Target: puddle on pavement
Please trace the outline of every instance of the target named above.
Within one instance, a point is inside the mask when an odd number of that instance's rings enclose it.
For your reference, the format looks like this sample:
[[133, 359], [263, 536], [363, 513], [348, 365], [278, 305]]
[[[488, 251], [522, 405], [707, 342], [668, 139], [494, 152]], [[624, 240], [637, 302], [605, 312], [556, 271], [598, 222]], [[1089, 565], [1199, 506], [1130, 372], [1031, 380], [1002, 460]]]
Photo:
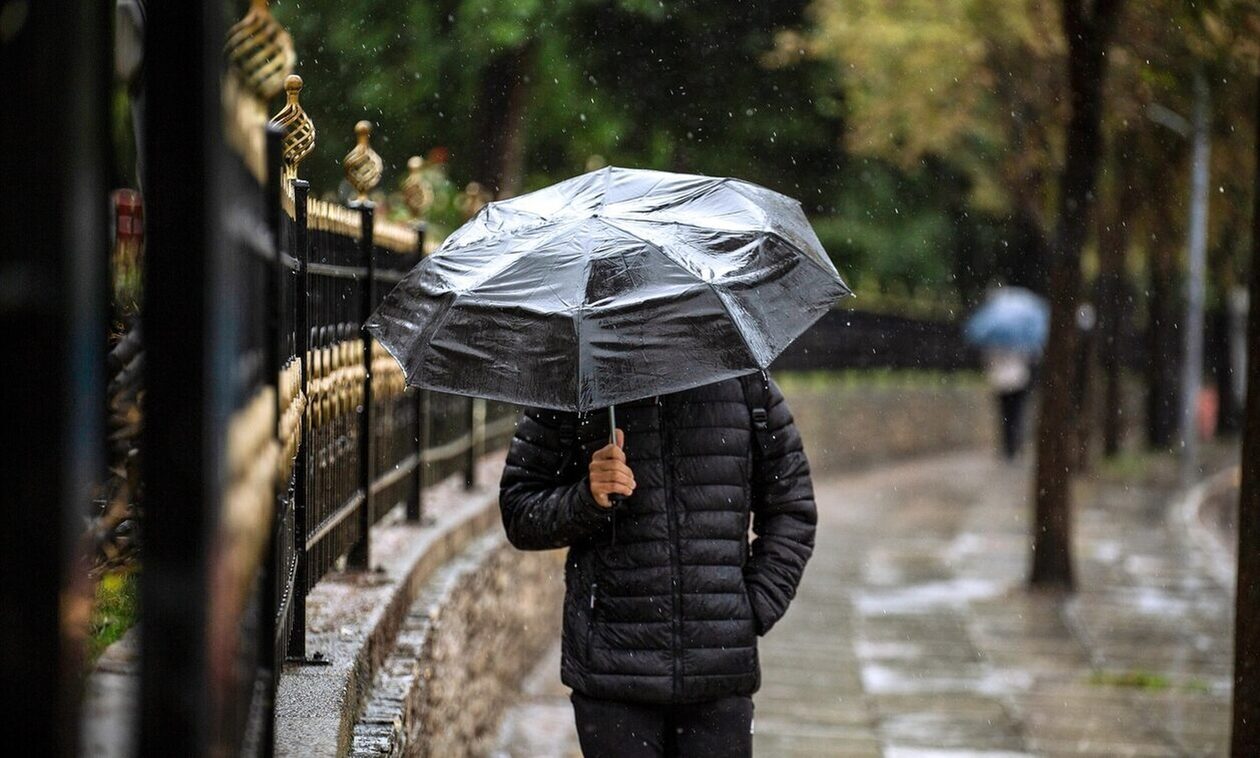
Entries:
[[854, 602], [858, 612], [864, 615], [931, 613], [942, 610], [963, 609], [971, 602], [997, 597], [1007, 590], [1007, 584], [987, 579], [961, 577], [953, 579], [884, 589], [864, 589], [854, 593]]
[[1033, 754], [1021, 752], [964, 749], [940, 749], [890, 745], [885, 748], [883, 754], [885, 758], [1033, 758]]
[[971, 669], [971, 673], [961, 673], [966, 669], [936, 673], [925, 673], [921, 667], [899, 668], [878, 663], [862, 663], [860, 673], [864, 691], [869, 694], [916, 694], [957, 692], [993, 696], [1019, 693], [1027, 690], [1034, 684], [1031, 673], [1015, 669]]

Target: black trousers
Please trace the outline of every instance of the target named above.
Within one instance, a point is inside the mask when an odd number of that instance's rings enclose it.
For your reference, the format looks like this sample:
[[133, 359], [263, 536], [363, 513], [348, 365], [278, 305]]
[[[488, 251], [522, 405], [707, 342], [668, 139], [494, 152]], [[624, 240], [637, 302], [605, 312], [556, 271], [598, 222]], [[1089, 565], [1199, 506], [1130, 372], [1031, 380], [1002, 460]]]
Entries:
[[575, 692], [571, 695], [582, 752], [585, 758], [657, 758], [665, 756], [679, 756], [687, 758], [749, 758], [752, 754], [752, 698], [745, 696], [735, 696], [702, 703], [673, 705], [650, 705], [594, 699]]
[[1024, 411], [1029, 393], [1029, 389], [1026, 388], [1012, 392], [1002, 393], [998, 395], [1002, 437], [1003, 451], [1008, 460], [1016, 457], [1020, 451], [1023, 441], [1023, 423]]

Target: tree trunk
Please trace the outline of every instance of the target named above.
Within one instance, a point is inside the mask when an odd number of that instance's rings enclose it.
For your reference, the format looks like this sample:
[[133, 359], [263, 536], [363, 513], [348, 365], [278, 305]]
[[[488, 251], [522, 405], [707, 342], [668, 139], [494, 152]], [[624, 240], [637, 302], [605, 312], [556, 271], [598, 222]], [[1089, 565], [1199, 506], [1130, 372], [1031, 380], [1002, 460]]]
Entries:
[[1038, 429], [1036, 470], [1034, 490], [1035, 516], [1030, 582], [1034, 587], [1072, 589], [1074, 582], [1070, 545], [1070, 474], [1074, 456], [1075, 426], [1072, 420], [1076, 337], [1076, 308], [1081, 276], [1080, 259], [1088, 227], [1090, 207], [1101, 155], [1102, 85], [1106, 66], [1105, 51], [1115, 25], [1121, 0], [1097, 0], [1092, 14], [1086, 14], [1081, 0], [1063, 0], [1063, 26], [1069, 44], [1068, 77], [1072, 112], [1067, 131], [1067, 154], [1060, 182], [1060, 197], [1051, 250], [1050, 273], [1051, 323], [1045, 363], [1043, 396]]
[[1095, 366], [1093, 360], [1098, 340], [1096, 323], [1083, 323], [1090, 318], [1096, 321], [1096, 309], [1088, 312], [1083, 304], [1078, 310], [1078, 341], [1076, 375], [1074, 398], [1076, 429], [1076, 453], [1075, 470], [1086, 473], [1089, 469], [1091, 442], [1094, 432], [1092, 407], [1094, 403]]
[[1181, 343], [1178, 337], [1178, 305], [1180, 301], [1176, 265], [1176, 242], [1170, 220], [1175, 212], [1168, 201], [1170, 193], [1159, 193], [1161, 198], [1152, 212], [1153, 233], [1148, 247], [1148, 317], [1145, 352], [1146, 378], [1146, 431], [1147, 445], [1151, 450], [1171, 450], [1176, 429]]
[[522, 184], [526, 130], [525, 121], [528, 109], [529, 77], [534, 58], [534, 44], [528, 43], [521, 47], [503, 51], [490, 60], [482, 74], [474, 119], [476, 126], [478, 153], [473, 157], [474, 177], [497, 198], [509, 197], [519, 192]]
[[[1260, 164], [1255, 167], [1252, 227], [1252, 255], [1250, 279], [1250, 308], [1248, 338], [1247, 385], [1242, 462], [1242, 478], [1238, 518], [1238, 566], [1235, 626], [1232, 756], [1260, 755], [1260, 637], [1255, 632], [1260, 626]], [[1260, 149], [1260, 119], [1257, 119], [1256, 145]]]
[[1131, 133], [1126, 133], [1117, 140], [1114, 171], [1105, 214], [1101, 214], [1098, 234], [1100, 255], [1098, 359], [1103, 381], [1102, 424], [1104, 455], [1109, 458], [1118, 454], [1124, 433], [1125, 422], [1122, 390], [1123, 352], [1128, 332], [1128, 306], [1125, 300], [1130, 296], [1126, 268], [1126, 256], [1129, 244], [1129, 224], [1140, 202], [1141, 193], [1134, 189], [1133, 173], [1134, 158]]
[[1048, 294], [1048, 261], [1051, 256], [1050, 245], [1043, 227], [1026, 207], [1017, 207], [1012, 218], [1013, 231], [1012, 241], [999, 263], [999, 268], [1011, 284], [1024, 287], [1040, 294]]

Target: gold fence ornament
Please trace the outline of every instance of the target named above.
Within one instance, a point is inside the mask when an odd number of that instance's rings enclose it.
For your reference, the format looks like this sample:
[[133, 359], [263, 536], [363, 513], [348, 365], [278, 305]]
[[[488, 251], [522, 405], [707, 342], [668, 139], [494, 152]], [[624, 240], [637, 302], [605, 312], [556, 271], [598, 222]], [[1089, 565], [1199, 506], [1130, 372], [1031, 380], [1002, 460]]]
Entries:
[[423, 219], [435, 200], [435, 193], [431, 183], [424, 173], [424, 160], [419, 156], [412, 156], [407, 162], [408, 172], [402, 183], [402, 189], [405, 203], [415, 219]]
[[303, 86], [302, 78], [294, 73], [285, 77], [284, 86], [286, 94], [286, 104], [269, 122], [282, 131], [282, 153], [289, 179], [296, 178], [300, 162], [310, 154], [315, 144], [315, 127], [312, 121], [302, 108], [299, 101], [299, 94]]
[[455, 201], [457, 206], [466, 219], [470, 218], [482, 209], [492, 198], [491, 194], [483, 188], [479, 182], [471, 181], [466, 186], [464, 190]]
[[355, 126], [357, 144], [348, 152], [343, 161], [346, 178], [357, 193], [357, 201], [367, 201], [367, 194], [378, 185], [382, 177], [383, 167], [382, 159], [372, 148], [370, 144], [372, 125], [368, 120], [361, 120]]
[[225, 51], [229, 67], [253, 93], [265, 100], [275, 97], [284, 88], [286, 79], [293, 71], [296, 59], [292, 38], [287, 31], [271, 14], [267, 0], [252, 0], [249, 10], [228, 32]]

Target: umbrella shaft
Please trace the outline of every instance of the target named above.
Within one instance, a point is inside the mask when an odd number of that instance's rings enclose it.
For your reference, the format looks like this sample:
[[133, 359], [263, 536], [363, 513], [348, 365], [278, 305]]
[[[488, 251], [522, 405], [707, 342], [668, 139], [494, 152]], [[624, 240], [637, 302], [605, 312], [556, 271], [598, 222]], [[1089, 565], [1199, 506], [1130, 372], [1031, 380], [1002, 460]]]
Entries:
[[616, 445], [616, 423], [615, 406], [610, 405], [608, 409], [609, 421], [609, 437], [608, 444]]

